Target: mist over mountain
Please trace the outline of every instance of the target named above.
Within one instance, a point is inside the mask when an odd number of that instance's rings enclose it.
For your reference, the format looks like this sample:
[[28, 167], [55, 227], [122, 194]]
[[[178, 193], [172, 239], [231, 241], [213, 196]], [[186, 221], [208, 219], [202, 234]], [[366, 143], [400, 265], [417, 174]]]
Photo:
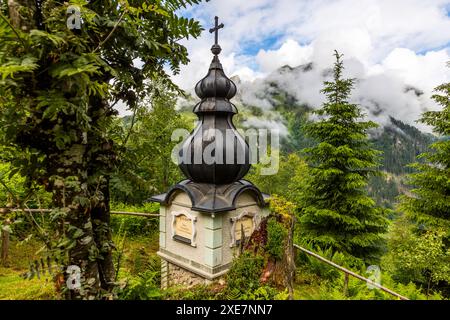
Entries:
[[[381, 167], [386, 176], [372, 179], [369, 189], [379, 202], [391, 206], [397, 195], [406, 190], [404, 178], [404, 174], [411, 172], [408, 164], [417, 161], [416, 157], [427, 149], [428, 145], [436, 138], [431, 134], [423, 130], [429, 129], [415, 122], [422, 112], [434, 106], [431, 99], [424, 94], [422, 90], [385, 75], [376, 75], [368, 76], [360, 73], [361, 78], [355, 77], [355, 86], [350, 102], [360, 104], [367, 118], [377, 123], [379, 127], [370, 132], [371, 139], [375, 147], [382, 152]], [[311, 141], [305, 136], [304, 127], [308, 121], [314, 121], [315, 116], [311, 111], [321, 107], [325, 96], [320, 92], [324, 81], [330, 80], [332, 69], [319, 69], [313, 62], [295, 67], [284, 66], [271, 73], [267, 77], [246, 83], [236, 76], [230, 78], [237, 84], [238, 92], [232, 101], [239, 108], [239, 114], [234, 118], [237, 126], [243, 128], [256, 128], [279, 129], [282, 150], [287, 153], [296, 152], [310, 145]], [[179, 101], [180, 110], [190, 111], [197, 101], [195, 94], [192, 89], [187, 98]], [[358, 64], [349, 60], [346, 65], [350, 74], [358, 74]]]

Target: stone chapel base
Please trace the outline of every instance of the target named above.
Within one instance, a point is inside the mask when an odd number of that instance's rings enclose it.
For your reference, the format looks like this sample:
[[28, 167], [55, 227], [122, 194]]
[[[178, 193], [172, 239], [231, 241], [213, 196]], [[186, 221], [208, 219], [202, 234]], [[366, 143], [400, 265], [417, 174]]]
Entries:
[[160, 202], [160, 217], [159, 226], [160, 236], [158, 256], [162, 259], [162, 288], [173, 286], [190, 287], [199, 284], [208, 284], [223, 277], [232, 265], [233, 259], [238, 252], [241, 235], [248, 237], [259, 227], [260, 220], [269, 214], [264, 197], [257, 188], [247, 181], [241, 180], [230, 185], [217, 186], [193, 183], [189, 181], [184, 181], [173, 187], [168, 193], [153, 197], [154, 201]]
[[198, 285], [205, 285], [209, 284], [214, 280], [220, 279], [226, 271], [221, 273], [220, 275], [214, 279], [200, 275], [189, 270], [181, 267], [175, 264], [169, 262], [165, 260], [162, 260], [161, 265], [161, 288], [165, 289], [169, 287], [174, 286], [190, 287]]

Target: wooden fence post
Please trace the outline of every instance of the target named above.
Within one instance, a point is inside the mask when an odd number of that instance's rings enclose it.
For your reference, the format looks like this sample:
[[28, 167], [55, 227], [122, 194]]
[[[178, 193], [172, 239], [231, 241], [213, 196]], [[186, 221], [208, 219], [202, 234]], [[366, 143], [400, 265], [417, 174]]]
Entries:
[[[9, 231], [4, 228], [1, 233], [2, 234], [1, 251], [0, 262], [1, 260], [2, 264], [6, 264], [8, 258], [9, 248], [10, 236]], [[10, 220], [9, 219], [5, 219], [4, 226], [8, 226], [10, 224]]]
[[344, 287], [343, 292], [345, 297], [346, 296], [347, 298], [348, 294], [348, 288], [349, 278], [349, 274], [347, 273], [345, 273], [344, 283]]

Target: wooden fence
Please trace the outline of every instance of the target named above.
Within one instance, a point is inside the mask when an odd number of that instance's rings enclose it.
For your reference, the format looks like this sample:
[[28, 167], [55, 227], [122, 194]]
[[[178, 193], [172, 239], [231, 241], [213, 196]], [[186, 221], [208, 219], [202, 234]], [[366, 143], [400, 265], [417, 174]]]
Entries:
[[296, 244], [295, 243], [293, 247], [309, 255], [314, 257], [323, 262], [328, 264], [341, 271], [345, 273], [344, 286], [344, 293], [346, 294], [348, 289], [348, 285], [349, 277], [350, 276], [354, 277], [371, 285], [381, 290], [402, 300], [409, 300], [408, 298], [401, 295], [375, 282], [359, 275], [350, 270], [338, 265], [335, 263], [319, 255]]

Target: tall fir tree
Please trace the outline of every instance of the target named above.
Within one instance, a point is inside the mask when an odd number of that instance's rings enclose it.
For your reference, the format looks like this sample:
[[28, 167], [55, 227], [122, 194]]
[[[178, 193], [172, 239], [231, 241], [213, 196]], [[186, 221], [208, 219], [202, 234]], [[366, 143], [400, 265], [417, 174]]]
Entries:
[[418, 229], [426, 231], [431, 231], [441, 229], [445, 232], [444, 241], [446, 249], [450, 248], [450, 83], [439, 85], [435, 90], [436, 93], [431, 97], [444, 108], [440, 111], [429, 111], [424, 113], [420, 121], [432, 127], [434, 133], [438, 135], [440, 139], [436, 142], [430, 145], [430, 151], [422, 154], [418, 157], [424, 161], [410, 165], [417, 171], [409, 176], [410, 183], [414, 188], [411, 195], [405, 195], [401, 198], [400, 207], [408, 216], [411, 219], [417, 223]]
[[326, 100], [321, 109], [314, 112], [319, 116], [319, 120], [311, 123], [307, 129], [307, 134], [316, 142], [313, 147], [304, 149], [310, 169], [306, 191], [302, 199], [300, 217], [300, 238], [305, 242], [322, 249], [331, 248], [354, 258], [353, 261], [370, 263], [377, 260], [384, 246], [382, 234], [386, 232], [388, 223], [383, 209], [376, 206], [375, 201], [367, 195], [367, 185], [369, 177], [378, 173], [378, 165], [379, 151], [373, 149], [368, 139], [368, 130], [377, 126], [374, 122], [361, 120], [364, 116], [359, 106], [349, 102], [349, 97], [354, 84], [354, 79], [344, 79], [342, 75], [344, 68], [341, 55], [335, 50], [336, 61], [333, 71], [333, 81], [325, 81], [323, 92], [326, 96]]

